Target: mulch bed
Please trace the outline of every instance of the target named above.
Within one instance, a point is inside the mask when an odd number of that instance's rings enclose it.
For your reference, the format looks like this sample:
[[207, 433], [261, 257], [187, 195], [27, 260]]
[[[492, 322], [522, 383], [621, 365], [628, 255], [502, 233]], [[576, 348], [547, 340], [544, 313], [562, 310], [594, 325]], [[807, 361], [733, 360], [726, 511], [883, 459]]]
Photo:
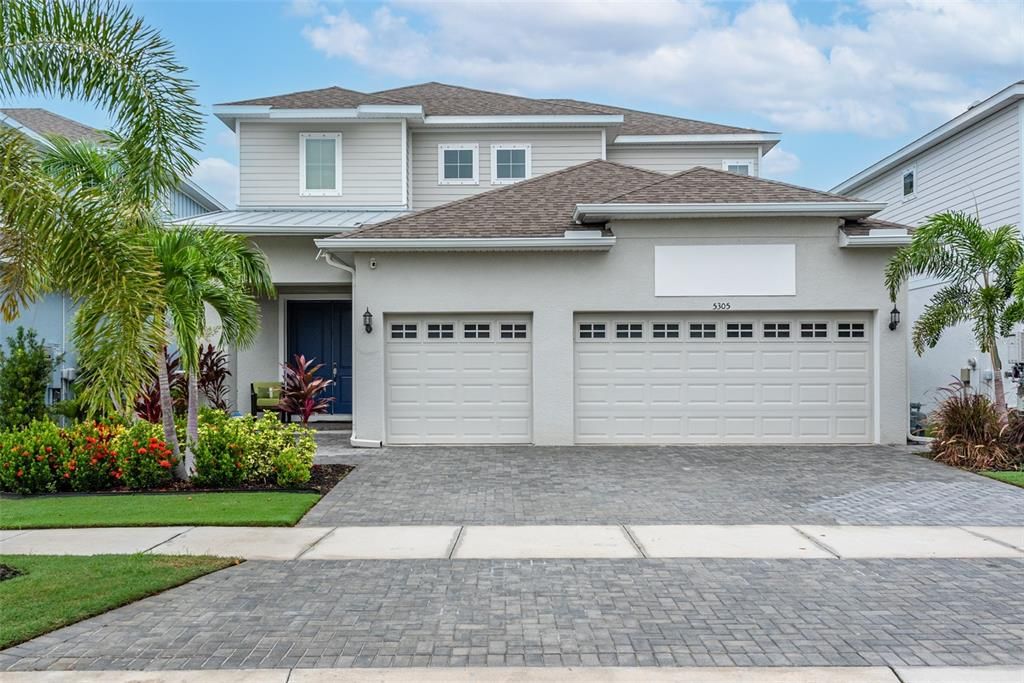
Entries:
[[17, 576], [21, 575], [22, 572], [14, 568], [4, 564], [0, 564], [0, 581], [2, 581], [13, 578]]

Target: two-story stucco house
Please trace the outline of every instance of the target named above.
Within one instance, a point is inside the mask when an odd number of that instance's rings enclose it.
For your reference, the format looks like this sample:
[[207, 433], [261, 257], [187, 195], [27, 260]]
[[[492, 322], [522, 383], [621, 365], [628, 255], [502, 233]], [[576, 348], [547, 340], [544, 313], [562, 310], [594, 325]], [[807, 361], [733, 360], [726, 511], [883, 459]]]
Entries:
[[[64, 295], [50, 294], [23, 310], [18, 319], [10, 323], [0, 320], [0, 344], [15, 332], [18, 326], [34, 329], [41, 340], [55, 353], [63, 358], [51, 377], [47, 400], [54, 401], [67, 396], [70, 381], [76, 376], [76, 352], [70, 341], [70, 324], [75, 311], [74, 303]], [[102, 144], [103, 133], [81, 123], [40, 108], [0, 108], [0, 126], [17, 130], [41, 146], [50, 146], [48, 137], [56, 135], [72, 140], [83, 140]], [[225, 206], [192, 181], [186, 180], [165, 198], [165, 212], [169, 219], [185, 219], [216, 211], [225, 210]]]
[[[987, 228], [1006, 225], [1024, 226], [1024, 81], [1020, 81], [973, 105], [968, 110], [834, 187], [833, 191], [887, 204], [877, 217], [913, 226], [921, 225], [930, 215], [952, 209], [976, 214]], [[968, 324], [947, 331], [936, 346], [920, 356], [910, 351], [910, 400], [931, 408], [940, 397], [936, 390], [949, 385], [955, 378], [968, 377], [973, 388], [993, 394], [992, 366], [988, 355], [979, 351]], [[932, 279], [918, 277], [908, 284], [908, 321], [913, 323], [942, 284]], [[1023, 360], [1020, 327], [1014, 336], [1004, 339], [999, 348], [1004, 370]], [[1017, 404], [1017, 384], [1008, 380], [1004, 385], [1009, 406]]]
[[906, 228], [869, 218], [886, 205], [759, 179], [761, 157], [779, 141], [779, 135], [571, 100], [533, 99], [432, 83], [373, 93], [361, 93], [336, 87], [218, 105], [214, 113], [238, 135], [240, 171], [239, 209], [208, 216], [209, 223], [251, 236], [268, 255], [280, 297], [263, 303], [263, 333], [256, 346], [235, 353], [236, 404], [247, 407], [250, 382], [277, 378], [279, 363], [297, 352], [317, 358], [336, 381], [334, 413], [353, 420], [353, 445], [429, 443], [902, 443], [907, 431], [905, 326], [890, 327], [891, 303], [880, 282], [883, 267], [892, 250], [910, 240]]

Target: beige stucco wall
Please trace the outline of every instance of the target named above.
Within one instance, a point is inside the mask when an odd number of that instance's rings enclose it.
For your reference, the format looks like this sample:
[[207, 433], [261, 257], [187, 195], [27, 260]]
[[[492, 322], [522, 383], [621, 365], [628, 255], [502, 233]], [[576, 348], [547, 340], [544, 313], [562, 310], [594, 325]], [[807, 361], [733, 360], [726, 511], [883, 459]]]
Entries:
[[[869, 311], [874, 317], [875, 396], [877, 441], [884, 443], [904, 442], [907, 428], [906, 325], [891, 333], [886, 326], [891, 303], [882, 285], [882, 271], [890, 250], [838, 248], [836, 221], [828, 219], [703, 219], [686, 221], [613, 223], [618, 242], [608, 253], [535, 253], [357, 254], [353, 310], [370, 309], [378, 322], [388, 314], [436, 312], [513, 312], [533, 315], [533, 431], [535, 443], [556, 445], [573, 443], [573, 313], [579, 311], [711, 311], [713, 303], [723, 298], [654, 297], [654, 249], [655, 245], [796, 243], [797, 295], [728, 297], [732, 312], [775, 310]], [[379, 324], [373, 332], [354, 331], [354, 438], [384, 441], [384, 329]], [[370, 271], [366, 262], [372, 255], [378, 266]], [[905, 296], [898, 303], [905, 311]]]

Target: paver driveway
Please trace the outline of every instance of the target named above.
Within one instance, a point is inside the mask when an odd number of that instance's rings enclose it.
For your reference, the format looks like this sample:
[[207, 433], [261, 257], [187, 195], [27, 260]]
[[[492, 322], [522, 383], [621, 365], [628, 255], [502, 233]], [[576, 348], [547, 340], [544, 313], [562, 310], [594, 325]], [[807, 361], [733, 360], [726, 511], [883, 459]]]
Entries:
[[358, 468], [308, 514], [301, 524], [317, 526], [389, 524], [640, 524], [649, 523], [782, 524], [1024, 525], [1024, 490], [944, 466], [898, 448], [879, 446], [833, 447], [682, 446], [675, 447], [415, 447], [363, 450], [344, 449], [339, 436], [330, 433], [322, 438], [321, 460], [358, 464]]

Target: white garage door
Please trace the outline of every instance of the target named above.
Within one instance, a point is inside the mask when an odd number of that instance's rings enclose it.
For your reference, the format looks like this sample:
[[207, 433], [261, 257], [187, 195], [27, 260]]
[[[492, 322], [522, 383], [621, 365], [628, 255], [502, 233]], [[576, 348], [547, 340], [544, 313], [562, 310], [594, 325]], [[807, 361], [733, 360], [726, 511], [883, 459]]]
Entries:
[[704, 315], [689, 313], [666, 315], [577, 316], [575, 323], [575, 430], [578, 443], [797, 443], [862, 443], [874, 441], [872, 410], [871, 329], [865, 314], [832, 314]]
[[387, 442], [393, 444], [468, 443], [527, 443], [531, 441], [531, 327], [528, 317], [512, 317], [440, 315], [412, 317], [389, 316], [386, 320], [386, 386]]

